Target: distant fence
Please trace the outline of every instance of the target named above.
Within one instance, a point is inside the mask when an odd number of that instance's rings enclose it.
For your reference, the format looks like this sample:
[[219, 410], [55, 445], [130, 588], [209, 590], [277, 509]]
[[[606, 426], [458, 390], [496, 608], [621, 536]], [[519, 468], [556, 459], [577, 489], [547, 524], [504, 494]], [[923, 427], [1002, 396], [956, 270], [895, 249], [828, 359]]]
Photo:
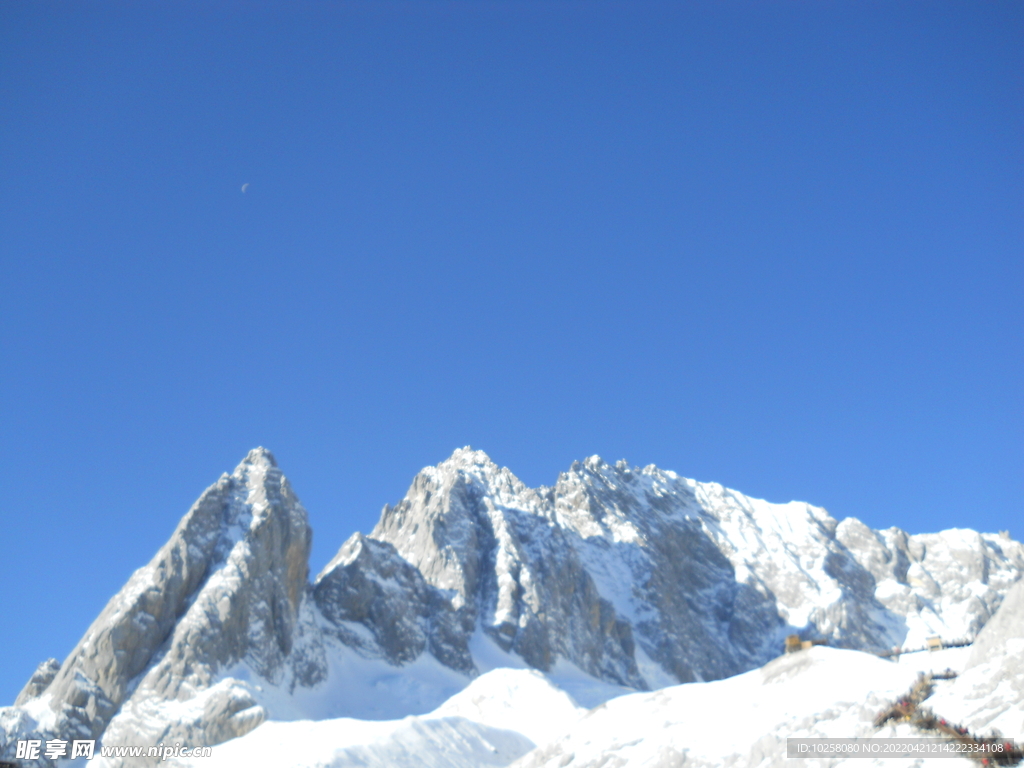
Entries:
[[964, 647], [972, 645], [973, 639], [964, 638], [947, 641], [936, 638], [938, 642], [932, 642], [922, 647], [906, 649], [900, 648], [896, 648], [877, 654], [881, 657], [887, 658], [892, 657], [898, 658], [901, 655], [909, 653], [916, 653], [925, 651]]

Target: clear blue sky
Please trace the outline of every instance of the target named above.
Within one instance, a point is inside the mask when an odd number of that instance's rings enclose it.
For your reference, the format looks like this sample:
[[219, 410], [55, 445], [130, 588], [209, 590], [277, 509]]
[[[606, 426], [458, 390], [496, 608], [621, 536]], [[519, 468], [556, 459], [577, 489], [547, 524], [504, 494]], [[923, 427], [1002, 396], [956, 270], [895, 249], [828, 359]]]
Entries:
[[1024, 7], [1018, 2], [858, 2], [664, 3], [1, 3], [0, 10], [0, 514], [2, 518], [0, 703], [9, 703], [42, 658], [66, 655], [108, 599], [162, 544], [199, 493], [258, 444], [271, 448], [308, 509], [315, 535], [312, 569], [317, 571], [351, 532], [371, 528], [383, 503], [399, 500], [415, 472], [470, 443], [533, 485], [551, 483], [572, 461], [592, 454], [660, 466], [775, 501], [806, 500], [878, 527], [1008, 529], [1021, 538], [1024, 330]]

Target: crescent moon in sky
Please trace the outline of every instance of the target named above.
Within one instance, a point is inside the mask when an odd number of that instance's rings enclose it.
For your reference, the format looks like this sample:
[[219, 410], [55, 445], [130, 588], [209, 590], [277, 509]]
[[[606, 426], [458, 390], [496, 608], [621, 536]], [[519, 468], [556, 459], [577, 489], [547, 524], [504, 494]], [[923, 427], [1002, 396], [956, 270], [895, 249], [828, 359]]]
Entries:
[[244, 183], [241, 187], [241, 192], [244, 193], [246, 192], [247, 188], [249, 185], [249, 183]]

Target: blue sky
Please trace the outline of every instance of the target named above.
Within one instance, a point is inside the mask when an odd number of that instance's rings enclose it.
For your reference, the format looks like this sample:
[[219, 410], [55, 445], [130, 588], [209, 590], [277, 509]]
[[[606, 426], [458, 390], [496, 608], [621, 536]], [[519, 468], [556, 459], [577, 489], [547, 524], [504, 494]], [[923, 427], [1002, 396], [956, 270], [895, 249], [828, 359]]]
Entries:
[[383, 2], [292, 4], [0, 4], [0, 471], [3, 539], [0, 703], [10, 703], [39, 660], [66, 655], [112, 594], [161, 546], [197, 495], [257, 444], [271, 448], [311, 514], [315, 573], [352, 531], [372, 528], [382, 504], [400, 499], [415, 472], [469, 443], [534, 485], [551, 483], [572, 461], [592, 454], [660, 466], [775, 501], [805, 500], [878, 526], [921, 532], [957, 526], [1021, 534], [1024, 240], [1024, 11], [1019, 3], [827, 2], [823, 3]]

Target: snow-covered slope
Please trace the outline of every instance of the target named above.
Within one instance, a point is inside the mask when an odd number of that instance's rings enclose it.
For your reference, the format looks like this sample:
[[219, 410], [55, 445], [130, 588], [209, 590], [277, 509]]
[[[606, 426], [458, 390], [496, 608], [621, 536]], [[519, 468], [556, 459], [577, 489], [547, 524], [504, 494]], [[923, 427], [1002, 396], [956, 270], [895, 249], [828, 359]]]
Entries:
[[869, 735], [873, 717], [886, 701], [904, 692], [917, 676], [914, 672], [862, 652], [817, 647], [805, 652], [783, 656], [758, 669], [721, 681], [680, 685], [655, 692], [619, 697], [590, 712], [566, 738], [547, 744], [518, 762], [519, 768], [616, 765], [759, 765], [766, 761], [782, 765], [787, 737], [844, 737]]
[[428, 768], [475, 768], [479, 766], [505, 766], [534, 747], [531, 741], [513, 731], [493, 728], [461, 718], [428, 719], [411, 716], [399, 721], [332, 720], [316, 722], [278, 723], [268, 722], [248, 739], [240, 739], [218, 748], [214, 757], [195, 760], [192, 765], [225, 768], [244, 766], [264, 766], [276, 768], [334, 768], [357, 765], [361, 768], [392, 768], [420, 766]]
[[536, 744], [545, 743], [562, 735], [587, 712], [542, 674], [533, 670], [516, 670], [499, 668], [483, 675], [432, 713], [430, 717], [460, 717], [493, 727], [518, 731]]
[[[217, 744], [246, 734], [262, 722], [351, 718], [395, 720], [431, 712], [481, 674], [500, 666], [540, 669], [587, 707], [627, 691], [723, 678], [760, 667], [778, 654], [784, 634], [826, 639], [832, 646], [870, 650], [920, 644], [926, 635], [972, 636], [987, 622], [1012, 584], [1024, 573], [1024, 546], [1006, 536], [957, 530], [915, 537], [894, 528], [875, 532], [852, 518], [838, 522], [822, 509], [803, 503], [773, 504], [650, 466], [610, 465], [595, 457], [576, 463], [551, 487], [529, 488], [482, 453], [466, 448], [417, 475], [403, 500], [385, 510], [371, 535], [355, 534], [310, 584], [308, 577], [309, 527], [304, 510], [268, 451], [258, 448], [201, 496], [161, 551], [113, 598], [63, 664], [50, 660], [39, 667], [12, 708], [0, 709], [0, 757], [12, 756], [18, 738], [100, 738], [103, 744]], [[417, 725], [409, 739], [448, 738]], [[448, 725], [476, 721], [453, 713]], [[482, 727], [495, 727], [481, 708]]]
[[400, 720], [370, 721], [345, 718], [317, 721], [267, 722], [249, 734], [215, 749], [212, 757], [192, 760], [196, 768], [232, 768], [236, 766], [271, 766], [281, 768], [364, 766], [396, 767], [403, 766], [506, 766], [538, 745], [563, 734], [586, 713], [569, 696], [550, 683], [544, 675], [532, 670], [497, 669], [481, 676], [434, 711], [420, 717], [410, 716]]
[[[819, 647], [779, 657], [761, 668], [726, 680], [677, 686], [653, 693], [622, 696], [591, 711], [566, 736], [539, 747], [513, 764], [515, 768], [593, 768], [600, 766], [734, 766], [738, 768], [800, 766], [805, 762], [786, 759], [786, 738], [918, 737], [925, 735], [904, 724], [877, 728], [872, 724], [877, 714], [910, 688], [919, 672], [942, 672], [951, 669], [960, 673], [954, 680], [935, 680], [936, 692], [925, 702], [935, 713], [980, 735], [1001, 734], [1020, 741], [1024, 733], [1024, 584], [1018, 582], [991, 624], [982, 631], [975, 648], [903, 655], [898, 664], [860, 652]], [[978, 765], [966, 759], [944, 758], [937, 761], [910, 757], [871, 762], [862, 758], [829, 762], [834, 766], [861, 766], [877, 762], [889, 766], [919, 766], [935, 762], [936, 768]]]
[[[960, 671], [956, 680], [935, 680], [936, 691], [925, 703], [936, 712], [981, 734], [1000, 727], [1004, 735], [1021, 739], [1024, 722], [1024, 584], [1017, 584], [974, 647], [903, 655], [896, 663], [862, 652], [819, 647], [774, 659], [763, 667], [725, 680], [674, 686], [656, 692], [620, 696], [590, 711], [582, 710], [537, 671], [497, 669], [482, 676], [429, 715], [388, 722], [345, 720], [264, 724], [246, 736], [214, 749], [213, 759], [194, 760], [191, 768], [245, 765], [254, 768], [353, 768], [357, 766], [493, 766], [513, 764], [514, 768], [596, 768], [603, 766], [735, 766], [741, 768], [804, 765], [786, 758], [786, 738], [922, 736], [907, 725], [874, 727], [875, 716], [914, 684], [920, 672]], [[881, 761], [831, 761], [831, 765], [921, 766], [933, 761], [892, 757]], [[977, 765], [945, 758], [935, 768]]]
[[1016, 584], [1007, 595], [995, 617], [982, 630], [966, 658], [963, 672], [954, 685], [938, 692], [929, 703], [933, 710], [952, 720], [962, 723], [971, 730], [981, 732], [994, 729], [1019, 740], [1024, 740], [1024, 580]]

